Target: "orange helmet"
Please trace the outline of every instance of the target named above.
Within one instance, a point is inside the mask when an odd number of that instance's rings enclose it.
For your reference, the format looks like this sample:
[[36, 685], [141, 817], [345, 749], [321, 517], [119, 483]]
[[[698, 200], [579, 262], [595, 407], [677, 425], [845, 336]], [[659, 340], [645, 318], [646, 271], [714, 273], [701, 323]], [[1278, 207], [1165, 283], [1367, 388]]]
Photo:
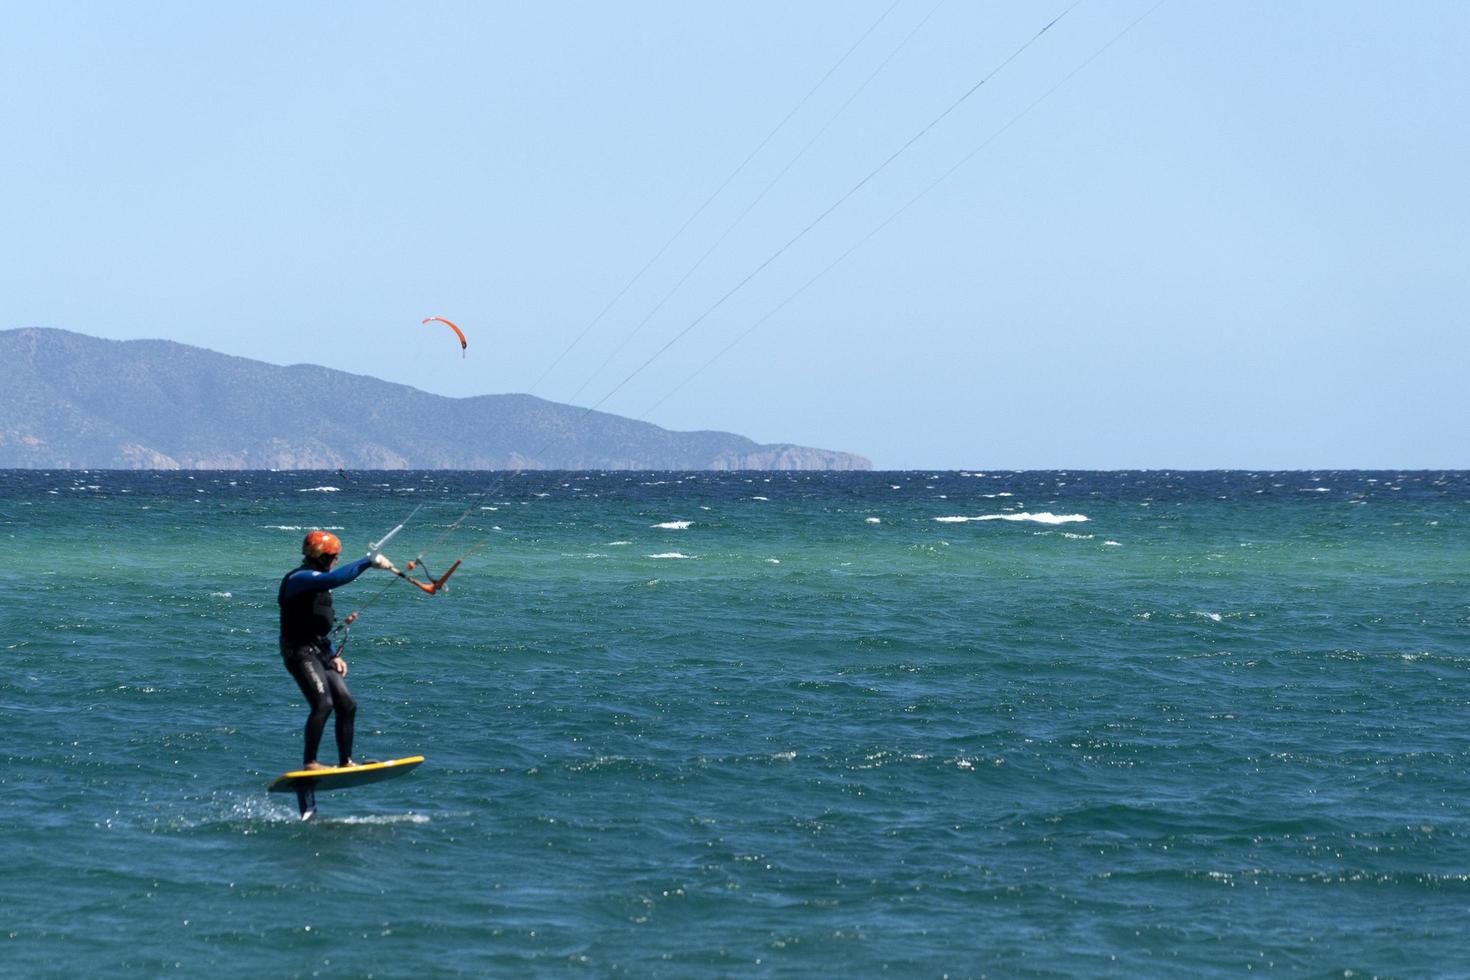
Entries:
[[312, 558], [316, 558], [339, 555], [341, 551], [341, 541], [334, 535], [329, 532], [315, 529], [307, 534], [302, 545], [302, 551], [305, 556]]

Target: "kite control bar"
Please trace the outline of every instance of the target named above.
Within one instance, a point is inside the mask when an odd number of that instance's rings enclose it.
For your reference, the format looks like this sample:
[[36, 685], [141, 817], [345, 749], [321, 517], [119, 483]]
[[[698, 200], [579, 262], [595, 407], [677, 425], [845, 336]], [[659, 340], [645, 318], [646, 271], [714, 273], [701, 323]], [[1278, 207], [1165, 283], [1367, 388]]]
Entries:
[[[429, 545], [407, 564], [405, 569], [389, 568], [394, 574], [430, 595], [436, 595], [445, 590], [449, 580], [465, 560], [487, 543], [482, 540], [456, 559], [444, 574], [435, 578], [425, 565], [424, 556], [435, 549], [460, 527], [466, 518], [475, 510], [472, 506], [464, 512]], [[415, 516], [411, 514], [409, 518], [396, 527], [374, 546], [371, 553], [375, 558], [383, 545]], [[429, 581], [421, 581], [409, 574], [416, 569], [422, 569]], [[415, 508], [415, 515], [419, 508]]]
[[420, 557], [410, 561], [408, 568], [411, 572], [415, 567], [422, 568], [429, 577], [431, 582], [427, 585], [405, 575], [406, 579], [432, 595], [444, 590], [449, 579], [461, 565], [468, 558], [483, 547], [485, 542], [481, 541], [454, 561], [445, 573], [436, 579], [433, 578]]
[[[438, 580], [431, 579], [427, 582], [423, 582], [396, 568], [388, 569], [400, 578], [422, 590], [429, 595], [437, 594], [460, 564], [457, 560], [447, 573]], [[414, 567], [410, 563], [410, 568]]]
[[[389, 563], [389, 571], [432, 597], [446, 590], [448, 581], [466, 559], [481, 548], [487, 542], [481, 541], [454, 561], [447, 571], [436, 579], [428, 571], [423, 562], [424, 555], [444, 541], [447, 536], [457, 529], [473, 510], [466, 511], [428, 547], [407, 564], [407, 571], [401, 570]], [[346, 645], [352, 625], [366, 608], [379, 598], [391, 584], [391, 579], [389, 584], [372, 596], [334, 628], [332, 632], [340, 635], [341, 640], [336, 649], [340, 652]], [[410, 515], [370, 546], [369, 556], [375, 559], [381, 556], [382, 548], [411, 521], [423, 505], [418, 505]], [[422, 568], [429, 577], [427, 582], [419, 580], [409, 574], [416, 568]]]

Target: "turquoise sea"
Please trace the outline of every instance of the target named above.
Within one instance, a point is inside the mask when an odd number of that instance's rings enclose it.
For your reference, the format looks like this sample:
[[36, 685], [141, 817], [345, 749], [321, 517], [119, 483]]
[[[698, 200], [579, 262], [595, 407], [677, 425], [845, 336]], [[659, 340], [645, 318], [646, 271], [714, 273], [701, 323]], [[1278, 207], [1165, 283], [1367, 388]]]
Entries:
[[[0, 482], [0, 976], [1243, 976], [1466, 976], [1470, 956], [1470, 472], [334, 473], [3, 472]], [[401, 564], [470, 513], [426, 559], [434, 572], [482, 540], [444, 595], [428, 597], [378, 571], [337, 592], [339, 612], [367, 605], [348, 646], [361, 759], [424, 753], [429, 762], [405, 779], [319, 797], [323, 819], [306, 825], [265, 783], [298, 763], [305, 708], [276, 651], [274, 591], [309, 527], [335, 528], [352, 556], [423, 504], [387, 552]]]

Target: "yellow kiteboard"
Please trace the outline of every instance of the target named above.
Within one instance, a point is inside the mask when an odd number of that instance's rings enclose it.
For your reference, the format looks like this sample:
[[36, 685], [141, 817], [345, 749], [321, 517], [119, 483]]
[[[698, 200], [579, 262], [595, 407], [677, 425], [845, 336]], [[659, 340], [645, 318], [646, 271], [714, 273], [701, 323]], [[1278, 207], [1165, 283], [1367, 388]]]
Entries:
[[290, 771], [277, 778], [267, 787], [270, 792], [293, 793], [297, 795], [303, 819], [310, 819], [315, 813], [315, 792], [359, 786], [405, 775], [426, 760], [424, 756], [412, 756], [393, 760], [370, 762], [353, 766]]

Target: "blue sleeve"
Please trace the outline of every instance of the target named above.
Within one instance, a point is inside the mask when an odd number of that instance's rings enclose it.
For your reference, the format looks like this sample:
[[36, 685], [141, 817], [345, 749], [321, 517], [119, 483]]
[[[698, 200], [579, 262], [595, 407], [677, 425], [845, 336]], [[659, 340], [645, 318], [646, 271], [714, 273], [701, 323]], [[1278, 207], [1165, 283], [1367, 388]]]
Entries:
[[339, 567], [329, 572], [322, 572], [309, 569], [301, 569], [291, 574], [286, 580], [282, 594], [282, 599], [290, 599], [305, 593], [322, 591], [335, 588], [351, 582], [371, 566], [371, 557], [366, 556], [360, 559]]

